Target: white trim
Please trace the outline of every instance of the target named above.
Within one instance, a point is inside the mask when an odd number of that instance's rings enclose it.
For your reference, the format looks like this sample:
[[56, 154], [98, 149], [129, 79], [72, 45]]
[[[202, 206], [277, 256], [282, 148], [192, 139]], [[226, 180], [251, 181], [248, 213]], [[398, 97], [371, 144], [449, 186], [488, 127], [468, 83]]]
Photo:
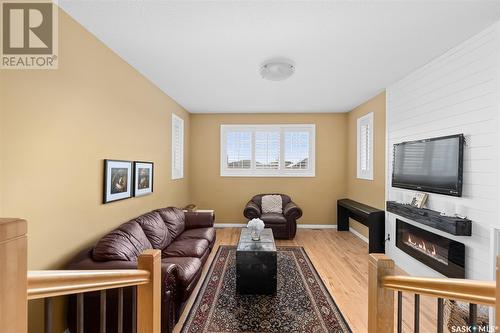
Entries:
[[369, 243], [369, 242], [368, 238], [367, 238], [351, 227], [350, 226], [349, 231], [352, 233], [362, 240], [367, 243]]
[[[220, 176], [223, 177], [315, 177], [315, 168], [316, 124], [226, 124], [220, 124]], [[280, 164], [278, 169], [262, 170], [257, 170], [255, 167], [255, 132], [262, 130], [272, 130], [280, 132]], [[309, 132], [309, 162], [308, 169], [304, 170], [296, 169], [286, 169], [283, 162], [284, 158], [284, 133], [295, 130], [300, 130]], [[229, 131], [251, 132], [252, 136], [251, 145], [251, 164], [250, 168], [237, 170], [227, 168], [226, 161], [227, 151], [226, 134]]]
[[214, 226], [216, 228], [242, 228], [247, 226], [247, 224], [241, 223], [240, 224], [236, 223], [215, 223]]
[[[297, 227], [299, 229], [337, 229], [337, 225], [331, 225], [311, 224], [298, 224]], [[216, 228], [241, 228], [246, 227], [247, 224], [243, 223], [215, 223], [214, 226]]]
[[[371, 112], [357, 119], [357, 160], [356, 168], [357, 166], [357, 179], [373, 180], [374, 178], [373, 174], [374, 146], [374, 114], [375, 113]], [[362, 170], [361, 165], [361, 126], [368, 126], [368, 138], [366, 144], [368, 146], [368, 150], [365, 154], [368, 161], [367, 170]]]
[[[184, 120], [180, 117], [173, 113], [172, 112], [171, 125], [171, 179], [175, 180], [176, 179], [180, 179], [184, 178]], [[180, 168], [176, 168], [175, 163], [176, 156], [175, 153], [175, 144], [177, 135], [181, 136], [180, 137], [180, 156], [178, 157], [180, 160]], [[176, 133], [176, 124], [178, 126], [180, 133]]]
[[297, 228], [300, 229], [337, 229], [337, 225], [330, 225], [312, 224], [297, 224]]

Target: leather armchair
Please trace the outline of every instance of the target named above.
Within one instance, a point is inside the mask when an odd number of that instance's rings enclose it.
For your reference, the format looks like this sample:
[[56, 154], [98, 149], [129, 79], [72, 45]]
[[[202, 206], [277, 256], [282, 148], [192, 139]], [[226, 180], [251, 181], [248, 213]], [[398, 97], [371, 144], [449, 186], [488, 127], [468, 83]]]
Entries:
[[289, 196], [282, 194], [276, 194], [282, 197], [283, 214], [275, 213], [262, 213], [262, 197], [269, 194], [260, 194], [253, 197], [245, 206], [243, 214], [248, 219], [258, 218], [262, 219], [267, 227], [272, 229], [275, 238], [280, 239], [291, 239], [295, 238], [297, 221], [302, 215], [302, 210], [293, 202]]

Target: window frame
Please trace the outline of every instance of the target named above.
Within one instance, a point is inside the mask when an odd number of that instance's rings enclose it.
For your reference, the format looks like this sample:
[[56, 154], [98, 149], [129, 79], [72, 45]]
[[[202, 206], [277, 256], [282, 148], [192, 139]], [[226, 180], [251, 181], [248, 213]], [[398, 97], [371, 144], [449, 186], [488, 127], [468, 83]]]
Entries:
[[[374, 162], [374, 114], [375, 113], [371, 112], [362, 116], [357, 119], [357, 146], [356, 150], [357, 162], [357, 178], [365, 180], [374, 180], [374, 172], [373, 168]], [[368, 162], [368, 166], [367, 170], [362, 170], [361, 161], [361, 127], [367, 124], [369, 129], [368, 142], [367, 141], [368, 148], [366, 153], [369, 157]]]
[[[172, 112], [171, 123], [171, 180], [181, 179], [185, 178], [184, 177], [184, 119], [173, 113]], [[179, 124], [180, 138], [180, 169], [176, 167], [175, 144], [176, 134], [177, 136], [176, 130], [176, 126], [177, 122]]]
[[[316, 124], [220, 124], [220, 176], [223, 177], [315, 177], [315, 168]], [[279, 150], [280, 160], [278, 169], [257, 169], [255, 166], [255, 133], [261, 131], [280, 131], [280, 146]], [[305, 131], [309, 132], [309, 169], [286, 169], [284, 165], [284, 157], [285, 153], [284, 144], [284, 134], [288, 131], [292, 132], [301, 131]], [[226, 160], [227, 158], [227, 132], [234, 132], [232, 131], [243, 132], [251, 132], [251, 167], [248, 169], [233, 169], [227, 168]]]

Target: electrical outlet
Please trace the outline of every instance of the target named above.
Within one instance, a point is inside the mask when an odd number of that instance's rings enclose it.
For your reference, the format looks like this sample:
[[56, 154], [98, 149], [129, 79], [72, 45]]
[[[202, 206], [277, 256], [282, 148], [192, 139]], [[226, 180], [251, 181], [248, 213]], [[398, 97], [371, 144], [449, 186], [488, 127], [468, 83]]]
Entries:
[[385, 242], [392, 240], [390, 238], [391, 236], [388, 232], [387, 237], [385, 241], [387, 241]]

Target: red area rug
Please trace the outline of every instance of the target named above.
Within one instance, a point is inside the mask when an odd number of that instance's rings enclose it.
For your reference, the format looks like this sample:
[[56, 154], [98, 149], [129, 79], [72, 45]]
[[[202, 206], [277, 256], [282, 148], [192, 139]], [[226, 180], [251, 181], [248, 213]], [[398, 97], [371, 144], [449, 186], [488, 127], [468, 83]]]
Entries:
[[332, 332], [337, 333], [352, 332], [337, 306], [321, 280], [314, 267], [302, 247], [277, 247], [278, 270], [277, 291], [276, 295], [241, 295], [236, 292], [236, 246], [221, 246], [218, 251], [182, 329], [182, 333], [215, 333], [252, 332], [267, 333], [302, 332], [307, 333]]

